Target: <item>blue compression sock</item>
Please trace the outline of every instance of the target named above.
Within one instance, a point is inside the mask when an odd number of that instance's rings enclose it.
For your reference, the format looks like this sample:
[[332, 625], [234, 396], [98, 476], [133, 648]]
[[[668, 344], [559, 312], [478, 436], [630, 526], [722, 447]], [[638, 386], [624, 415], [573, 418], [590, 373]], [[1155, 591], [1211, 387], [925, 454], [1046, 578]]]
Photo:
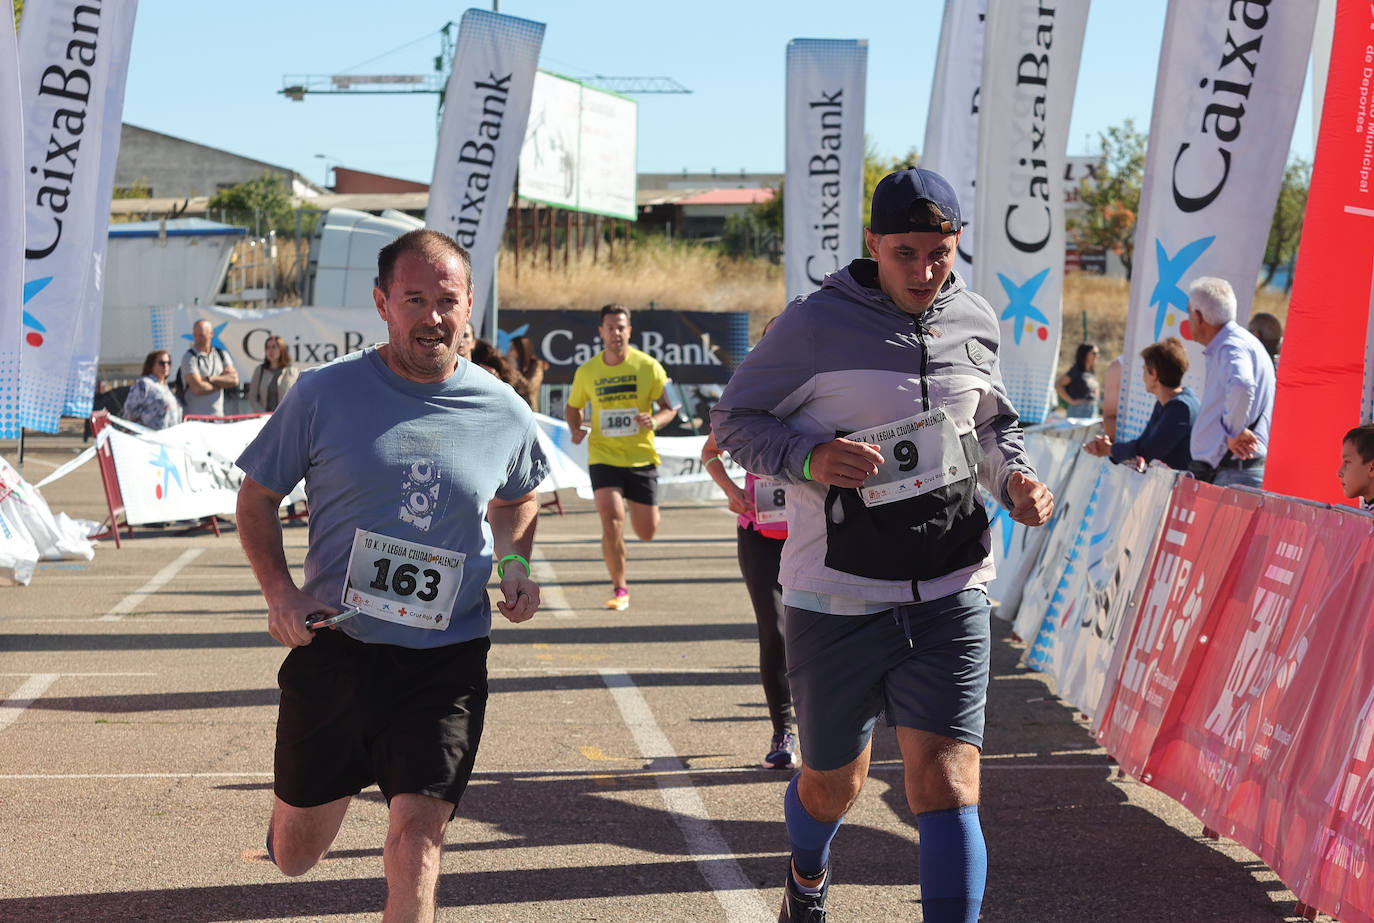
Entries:
[[987, 868], [986, 847], [978, 816], [978, 805], [971, 805], [956, 809], [921, 813], [917, 817], [920, 842], [919, 869], [923, 909], [927, 923], [977, 923], [985, 887]]
[[792, 860], [798, 875], [808, 879], [820, 878], [827, 868], [829, 863], [829, 847], [843, 819], [830, 822], [822, 822], [813, 817], [804, 807], [797, 791], [800, 774], [793, 777], [787, 788], [784, 801], [786, 826], [792, 849]]

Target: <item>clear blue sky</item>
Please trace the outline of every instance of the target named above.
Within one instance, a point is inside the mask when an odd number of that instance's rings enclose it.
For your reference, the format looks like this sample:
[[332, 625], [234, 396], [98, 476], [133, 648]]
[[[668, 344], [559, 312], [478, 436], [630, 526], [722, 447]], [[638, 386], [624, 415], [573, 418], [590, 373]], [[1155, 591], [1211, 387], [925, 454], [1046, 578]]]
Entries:
[[[429, 73], [440, 46], [438, 30], [468, 7], [438, 0], [296, 0], [239, 0], [230, 4], [183, 0], [140, 0], [124, 112], [126, 122], [297, 170], [315, 182], [323, 182], [327, 162], [426, 182], [432, 174], [436, 130], [435, 95], [320, 95], [296, 103], [278, 94], [284, 74]], [[639, 95], [639, 167], [641, 172], [783, 171], [784, 51], [791, 38], [868, 38], [869, 48], [866, 132], [882, 156], [899, 156], [922, 145], [943, 3], [925, 0], [902, 7], [868, 2], [740, 2], [646, 3], [641, 0], [500, 0], [500, 12], [546, 23], [541, 68], [566, 75], [670, 76], [693, 91], [691, 95]], [[1142, 130], [1148, 128], [1166, 0], [1097, 0], [1091, 7], [1067, 153], [1097, 153], [1098, 133], [1131, 117]], [[1310, 91], [1305, 90], [1294, 138], [1294, 154], [1312, 158]]]

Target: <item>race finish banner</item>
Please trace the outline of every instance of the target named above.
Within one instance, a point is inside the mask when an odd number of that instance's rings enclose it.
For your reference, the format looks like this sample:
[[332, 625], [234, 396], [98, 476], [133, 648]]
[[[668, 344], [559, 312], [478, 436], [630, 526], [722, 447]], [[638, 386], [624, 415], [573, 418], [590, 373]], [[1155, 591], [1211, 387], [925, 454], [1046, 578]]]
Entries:
[[786, 54], [786, 167], [784, 189], [785, 293], [788, 300], [818, 290], [825, 276], [863, 254], [862, 226], [867, 223], [868, 203], [863, 201], [864, 135], [867, 53], [867, 40], [795, 39], [788, 43]]
[[1011, 401], [1024, 423], [1039, 423], [1046, 417], [1053, 392], [1062, 323], [1062, 293], [1065, 256], [1065, 177], [1067, 140], [1089, 4], [1088, 0], [988, 0], [979, 113], [975, 227], [979, 229], [979, 248], [970, 287], [989, 301], [1001, 323], [1000, 369]]
[[[1284, 339], [1265, 472], [1264, 489], [1323, 502], [1348, 505], [1334, 477], [1312, 477], [1313, 451], [1323, 464], [1339, 450], [1342, 435], [1361, 417], [1362, 371], [1369, 363], [1369, 349], [1361, 350], [1360, 333], [1370, 325], [1371, 272], [1374, 268], [1374, 92], [1370, 92], [1374, 68], [1374, 10], [1367, 1], [1339, 0], [1324, 103], [1304, 221]], [[1370, 398], [1364, 398], [1365, 419], [1369, 418]]]
[[60, 415], [89, 415], [95, 390], [102, 297], [102, 276], [115, 164], [120, 139], [123, 98], [137, 0], [101, 6], [76, 0], [29, 0], [23, 12], [19, 37], [20, 83], [23, 101], [25, 202], [24, 337], [21, 346], [22, 379], [19, 420], [24, 427], [43, 432], [56, 432]]
[[[979, 90], [983, 69], [984, 27], [988, 0], [945, 0], [942, 23], [920, 165], [941, 174], [955, 190], [963, 215], [971, 219], [976, 211], [976, 186], [977, 159], [968, 157], [968, 152], [978, 150], [979, 124]], [[966, 225], [962, 232], [956, 258], [955, 269], [967, 282], [971, 282], [976, 225]]]
[[637, 217], [636, 194], [637, 102], [629, 98], [543, 71], [536, 72], [529, 117], [519, 162], [518, 197], [572, 210], [636, 221]]
[[[20, 342], [29, 331], [22, 300], [24, 263], [23, 250], [25, 216], [23, 174], [19, 169], [0, 170], [0, 238], [8, 242], [0, 251], [0, 439], [17, 439], [21, 436], [20, 413]], [[5, 24], [0, 27], [0, 163], [17, 164], [23, 161], [23, 127], [17, 42], [11, 17], [4, 16]]]
[[[1141, 194], [1123, 359], [1117, 439], [1135, 439], [1143, 429], [1157, 401], [1143, 386], [1141, 349], [1171, 335], [1188, 340], [1189, 370], [1184, 382], [1202, 394], [1205, 366], [1200, 346], [1190, 340], [1186, 287], [1198, 276], [1216, 276], [1230, 281], [1237, 295], [1237, 320], [1243, 327], [1249, 314], [1302, 94], [1317, 8], [1317, 3], [1240, 3], [1208, 4], [1171, 0], [1166, 16]], [[1309, 237], [1309, 243], [1339, 239], [1328, 224]], [[1349, 250], [1332, 249], [1345, 266]], [[1285, 336], [1284, 370], [1289, 372], [1288, 340]]]
[[447, 89], [425, 224], [452, 237], [471, 253], [474, 290], [472, 325], [480, 331], [492, 285], [494, 268], [525, 136], [535, 75], [545, 27], [542, 23], [471, 8], [463, 13]]
[[[675, 384], [725, 384], [748, 350], [748, 314], [740, 312], [642, 311], [632, 313], [631, 345], [661, 362]], [[513, 339], [528, 336], [535, 354], [550, 363], [543, 380], [545, 384], [571, 384], [576, 368], [602, 350], [598, 311], [545, 311], [508, 309], [501, 311], [498, 348], [504, 355]]]
[[369, 346], [388, 341], [387, 328], [374, 308], [340, 308], [306, 307], [263, 309], [237, 309], [198, 305], [190, 306], [181, 305], [174, 308], [155, 308], [151, 313], [149, 340], [154, 348], [169, 350], [175, 367], [184, 351], [191, 346], [191, 331], [195, 322], [204, 319], [212, 325], [213, 345], [230, 353], [242, 381], [248, 381], [255, 366], [263, 361], [265, 342], [268, 336], [282, 336], [294, 365], [304, 368], [314, 367]]

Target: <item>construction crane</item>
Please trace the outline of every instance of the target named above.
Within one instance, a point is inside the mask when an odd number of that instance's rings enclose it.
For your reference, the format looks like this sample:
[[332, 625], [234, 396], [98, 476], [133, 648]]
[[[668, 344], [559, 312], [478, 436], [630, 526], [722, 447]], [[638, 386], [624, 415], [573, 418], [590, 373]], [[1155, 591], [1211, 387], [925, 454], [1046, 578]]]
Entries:
[[[455, 49], [458, 24], [450, 21], [440, 29], [441, 52], [434, 59], [434, 72], [430, 74], [383, 74], [285, 75], [280, 94], [296, 101], [303, 101], [306, 94], [374, 94], [421, 93], [438, 94], [441, 114], [449, 74]], [[575, 79], [615, 92], [626, 94], [685, 94], [693, 92], [672, 78], [659, 76], [616, 76], [595, 75]]]

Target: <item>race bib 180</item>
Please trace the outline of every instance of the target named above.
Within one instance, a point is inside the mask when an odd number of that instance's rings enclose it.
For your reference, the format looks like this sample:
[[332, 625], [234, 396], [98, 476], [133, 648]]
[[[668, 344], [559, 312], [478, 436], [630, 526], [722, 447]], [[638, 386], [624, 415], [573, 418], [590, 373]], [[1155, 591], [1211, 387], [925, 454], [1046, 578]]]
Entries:
[[464, 554], [357, 529], [350, 556], [342, 601], [345, 606], [356, 606], [365, 615], [416, 628], [441, 631], [449, 624], [463, 574]]
[[600, 410], [600, 425], [601, 435], [608, 437], [615, 437], [636, 435], [641, 430], [636, 419], [637, 411], [633, 408], [614, 408]]
[[937, 488], [963, 480], [972, 474], [964, 454], [956, 428], [943, 409], [937, 409], [852, 434], [845, 438], [878, 445], [884, 459], [878, 471], [867, 479], [859, 491], [865, 506], [877, 506], [921, 495]]

